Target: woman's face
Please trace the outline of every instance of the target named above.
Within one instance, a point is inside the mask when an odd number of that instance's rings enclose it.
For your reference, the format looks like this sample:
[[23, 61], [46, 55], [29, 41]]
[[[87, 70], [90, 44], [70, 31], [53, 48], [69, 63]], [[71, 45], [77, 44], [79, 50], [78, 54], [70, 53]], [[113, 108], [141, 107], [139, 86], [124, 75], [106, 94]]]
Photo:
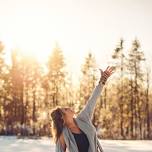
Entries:
[[64, 117], [73, 117], [75, 113], [75, 112], [72, 108], [66, 107], [64, 108], [62, 108], [62, 112], [64, 113]]

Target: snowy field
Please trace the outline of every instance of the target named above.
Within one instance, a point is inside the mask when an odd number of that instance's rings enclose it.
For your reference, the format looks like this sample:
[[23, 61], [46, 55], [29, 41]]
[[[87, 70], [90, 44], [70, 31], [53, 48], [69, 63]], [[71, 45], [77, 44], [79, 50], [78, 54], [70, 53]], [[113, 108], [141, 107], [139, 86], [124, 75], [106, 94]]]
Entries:
[[[55, 147], [53, 143], [52, 143], [50, 139], [46, 138], [36, 140], [28, 139], [16, 139], [16, 137], [4, 137], [0, 136], [0, 152], [53, 152], [55, 151]], [[129, 141], [111, 140], [101, 140], [101, 143], [105, 152], [152, 152], [152, 141]]]

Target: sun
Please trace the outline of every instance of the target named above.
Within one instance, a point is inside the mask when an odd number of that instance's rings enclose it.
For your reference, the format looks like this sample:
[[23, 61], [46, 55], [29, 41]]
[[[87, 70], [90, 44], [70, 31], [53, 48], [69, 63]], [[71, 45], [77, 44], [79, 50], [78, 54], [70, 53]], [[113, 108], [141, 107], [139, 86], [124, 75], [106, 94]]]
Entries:
[[21, 14], [16, 14], [14, 22], [11, 24], [11, 28], [7, 29], [4, 28], [4, 32], [1, 34], [0, 35], [6, 46], [8, 51], [10, 52], [10, 50], [18, 48], [23, 54], [30, 56], [33, 56], [43, 63], [47, 61], [49, 55], [50, 55], [53, 45], [55, 41], [56, 35], [56, 31], [50, 30], [50, 25], [51, 23], [46, 24], [47, 22], [47, 18], [40, 13], [39, 17], [37, 17], [37, 14], [33, 14], [32, 12], [29, 12], [29, 14], [25, 13]]
[[50, 46], [47, 44], [46, 44], [45, 40], [38, 39], [36, 36], [32, 36], [30, 37], [25, 34], [23, 35], [25, 36], [18, 36], [17, 33], [15, 37], [14, 35], [12, 38], [6, 36], [2, 38], [2, 42], [4, 43], [6, 55], [6, 59], [7, 61], [10, 60], [10, 56], [12, 51], [15, 49], [19, 50], [21, 54], [23, 54], [25, 56], [33, 57], [37, 59], [40, 63], [44, 63], [43, 64], [47, 62], [48, 58], [51, 53], [51, 46]]

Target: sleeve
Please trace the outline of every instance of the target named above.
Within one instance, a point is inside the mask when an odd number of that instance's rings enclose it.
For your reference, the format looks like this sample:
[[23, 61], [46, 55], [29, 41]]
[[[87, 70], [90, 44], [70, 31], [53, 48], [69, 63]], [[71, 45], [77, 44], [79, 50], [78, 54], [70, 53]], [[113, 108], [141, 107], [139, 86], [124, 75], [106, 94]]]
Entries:
[[99, 83], [94, 89], [92, 94], [87, 102], [87, 104], [86, 105], [78, 115], [77, 117], [81, 119], [88, 119], [86, 120], [91, 119], [93, 113], [96, 103], [97, 99], [100, 95], [103, 87], [103, 84], [101, 83]]

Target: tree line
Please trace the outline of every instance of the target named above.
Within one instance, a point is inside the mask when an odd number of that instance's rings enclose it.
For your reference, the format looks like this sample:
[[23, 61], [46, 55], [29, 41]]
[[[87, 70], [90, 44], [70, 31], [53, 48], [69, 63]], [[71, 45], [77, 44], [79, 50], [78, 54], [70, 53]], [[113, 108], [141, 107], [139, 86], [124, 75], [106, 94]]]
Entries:
[[[51, 136], [50, 129], [51, 120], [50, 119], [50, 115], [51, 109], [57, 106], [67, 106], [74, 107], [76, 112], [78, 112], [83, 108], [91, 94], [92, 91], [98, 80], [95, 69], [96, 69], [97, 65], [95, 57], [92, 53], [88, 53], [80, 69], [80, 80], [76, 88], [73, 84], [73, 81], [67, 68], [67, 64], [62, 50], [57, 44], [53, 49], [45, 66], [41, 64], [33, 57], [25, 56], [19, 51], [15, 49], [11, 51], [11, 64], [6, 64], [5, 53], [5, 45], [0, 41], [0, 119], [0, 135], [36, 135], [40, 136], [47, 135]], [[92, 121], [96, 128], [97, 128], [98, 136], [105, 139], [152, 139], [152, 93], [150, 87], [151, 77], [150, 68], [146, 67], [146, 59], [144, 53], [140, 46], [140, 42], [136, 39], [131, 43], [129, 51], [124, 48], [124, 41], [122, 38], [114, 49], [111, 55], [111, 61], [116, 71], [111, 81], [108, 81], [103, 90], [101, 95], [98, 100], [97, 103]]]

